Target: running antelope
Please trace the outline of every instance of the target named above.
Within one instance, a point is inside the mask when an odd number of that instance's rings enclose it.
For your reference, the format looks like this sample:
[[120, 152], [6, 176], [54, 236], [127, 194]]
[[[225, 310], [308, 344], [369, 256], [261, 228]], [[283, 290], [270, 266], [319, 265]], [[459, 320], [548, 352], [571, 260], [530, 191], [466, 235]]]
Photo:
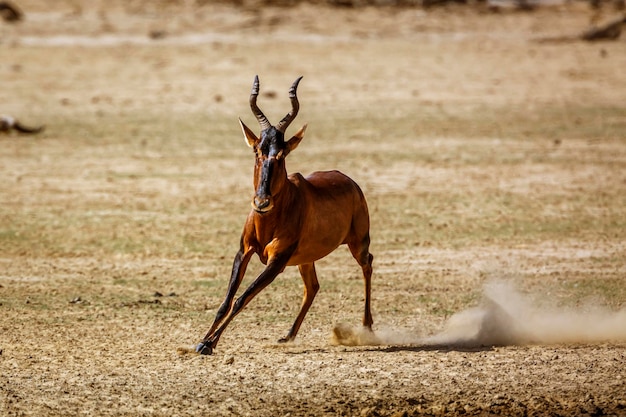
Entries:
[[[369, 251], [370, 240], [368, 207], [362, 191], [354, 181], [339, 171], [315, 172], [305, 178], [299, 173], [287, 175], [285, 159], [302, 141], [307, 125], [302, 126], [290, 140], [285, 140], [285, 131], [298, 114], [299, 106], [296, 92], [301, 76], [294, 82], [289, 91], [292, 109], [276, 126], [272, 125], [256, 104], [259, 88], [258, 75], [254, 81], [250, 98], [251, 109], [260, 125], [261, 131], [259, 138], [239, 119], [246, 143], [255, 151], [254, 182], [255, 193], [252, 202], [252, 209], [246, 220], [241, 237], [239, 250], [235, 257], [225, 298], [218, 310], [212, 326], [195, 351], [209, 356], [218, 343], [220, 337], [228, 325], [254, 297], [270, 284], [288, 266], [298, 266], [304, 285], [304, 295], [300, 310], [289, 332], [279, 342], [289, 342], [295, 338], [319, 288], [314, 262], [326, 256], [343, 244], [347, 244], [353, 256], [362, 268], [365, 287], [365, 299], [363, 325], [370, 329], [373, 323], [370, 307], [372, 265], [373, 257]], [[244, 276], [249, 261], [255, 252], [266, 267], [263, 271], [235, 301], [235, 296]]]

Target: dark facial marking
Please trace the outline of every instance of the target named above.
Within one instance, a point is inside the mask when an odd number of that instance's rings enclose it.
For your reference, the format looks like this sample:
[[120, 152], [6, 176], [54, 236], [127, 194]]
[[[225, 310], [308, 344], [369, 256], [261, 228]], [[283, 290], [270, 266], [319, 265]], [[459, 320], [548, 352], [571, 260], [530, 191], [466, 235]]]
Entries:
[[260, 174], [260, 180], [258, 189], [256, 193], [258, 197], [263, 198], [269, 198], [271, 195], [271, 182], [274, 164], [275, 160], [269, 158], [263, 161]]
[[275, 170], [275, 166], [280, 159], [279, 155], [283, 152], [286, 147], [284, 139], [284, 134], [271, 125], [269, 128], [265, 129], [261, 132], [261, 139], [256, 150], [257, 154], [258, 180], [259, 180], [255, 196], [255, 209], [260, 212], [269, 205], [272, 197], [272, 181]]
[[285, 148], [284, 134], [273, 127], [266, 129], [261, 132], [261, 140], [259, 146], [259, 150], [263, 156], [276, 156], [279, 152]]

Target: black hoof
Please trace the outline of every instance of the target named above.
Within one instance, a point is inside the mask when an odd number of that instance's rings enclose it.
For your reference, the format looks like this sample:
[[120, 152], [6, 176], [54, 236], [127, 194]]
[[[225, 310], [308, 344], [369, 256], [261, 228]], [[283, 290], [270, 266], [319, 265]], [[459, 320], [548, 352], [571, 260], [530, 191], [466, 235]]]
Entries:
[[213, 349], [210, 345], [205, 342], [200, 342], [196, 347], [195, 351], [200, 354], [203, 355], [212, 355]]
[[284, 338], [282, 338], [278, 340], [278, 343], [282, 344], [291, 342], [293, 340], [287, 337]]

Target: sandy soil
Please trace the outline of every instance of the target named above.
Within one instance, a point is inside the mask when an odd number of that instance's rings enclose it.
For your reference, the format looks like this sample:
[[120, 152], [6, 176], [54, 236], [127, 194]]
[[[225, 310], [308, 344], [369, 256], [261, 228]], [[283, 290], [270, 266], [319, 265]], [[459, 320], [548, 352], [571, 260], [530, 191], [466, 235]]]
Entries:
[[[194, 2], [61, 2], [21, 1], [27, 19], [18, 25], [0, 24], [0, 110], [30, 124], [47, 124], [40, 136], [2, 135], [0, 143], [0, 415], [22, 415], [293, 415], [411, 416], [416, 415], [626, 415], [626, 245], [626, 71], [626, 43], [538, 42], [540, 38], [579, 33], [593, 17], [583, 5], [558, 6], [533, 13], [489, 13], [458, 8], [431, 10], [377, 9], [345, 10], [303, 5], [290, 9], [232, 9], [225, 6], [198, 7]], [[287, 111], [286, 89], [298, 75], [305, 75], [299, 91], [302, 109], [294, 125], [310, 122], [304, 142], [288, 159], [291, 172], [340, 168], [360, 183], [370, 203], [375, 261], [373, 298], [375, 337], [340, 343], [331, 336], [337, 326], [361, 336], [362, 282], [359, 269], [343, 247], [316, 265], [322, 288], [294, 344], [278, 345], [296, 315], [302, 291], [296, 268], [289, 268], [229, 326], [213, 356], [198, 356], [191, 350], [208, 329], [223, 295], [251, 193], [251, 154], [239, 136], [238, 115], [252, 127], [247, 95], [256, 73], [262, 80], [261, 106], [274, 122]], [[253, 261], [244, 286], [262, 269]]]

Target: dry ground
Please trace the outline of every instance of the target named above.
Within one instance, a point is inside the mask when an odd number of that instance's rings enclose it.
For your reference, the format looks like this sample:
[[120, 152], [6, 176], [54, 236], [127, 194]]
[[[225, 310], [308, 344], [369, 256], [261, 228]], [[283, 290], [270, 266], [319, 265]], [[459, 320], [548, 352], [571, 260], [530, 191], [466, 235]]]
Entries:
[[[293, 9], [238, 10], [220, 6], [195, 7], [194, 2], [60, 2], [53, 8], [47, 1], [21, 1], [27, 19], [19, 25], [0, 24], [0, 110], [31, 124], [46, 123], [46, 132], [34, 137], [0, 136], [0, 415], [8, 415], [444, 415], [626, 415], [626, 340], [568, 344], [464, 348], [457, 346], [332, 346], [329, 336], [335, 323], [359, 324], [362, 308], [362, 282], [357, 265], [343, 248], [318, 264], [321, 290], [294, 344], [279, 346], [274, 342], [287, 331], [300, 303], [301, 285], [296, 269], [288, 269], [230, 325], [213, 357], [201, 357], [185, 351], [204, 335], [222, 298], [251, 194], [252, 155], [240, 136], [237, 116], [254, 125], [246, 100], [254, 74], [262, 77], [261, 107], [274, 122], [288, 110], [287, 88], [298, 75], [305, 75], [299, 90], [302, 111], [293, 125], [310, 122], [304, 142], [287, 160], [291, 172], [339, 168], [361, 183], [370, 205], [375, 266], [373, 304], [376, 329], [408, 329], [415, 336], [437, 333], [451, 314], [479, 304], [483, 284], [492, 279], [508, 279], [537, 304], [583, 311], [591, 305], [614, 312], [626, 303], [626, 43], [537, 43], [536, 38], [576, 33], [588, 26], [589, 12], [577, 5], [527, 13], [486, 14], [464, 10], [332, 9], [303, 5]], [[261, 268], [251, 265], [247, 282]]]

